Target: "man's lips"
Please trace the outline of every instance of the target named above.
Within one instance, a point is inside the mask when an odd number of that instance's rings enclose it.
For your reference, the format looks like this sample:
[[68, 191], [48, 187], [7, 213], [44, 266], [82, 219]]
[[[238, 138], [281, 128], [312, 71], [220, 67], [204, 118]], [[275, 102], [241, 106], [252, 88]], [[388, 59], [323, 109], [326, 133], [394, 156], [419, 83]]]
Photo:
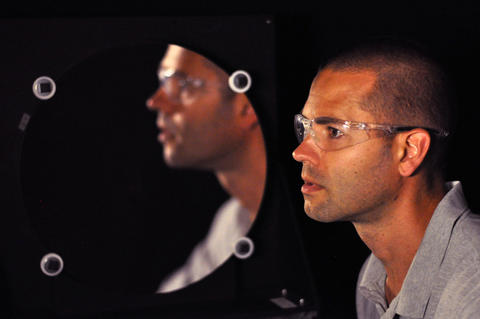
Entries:
[[174, 125], [169, 122], [163, 119], [158, 119], [156, 124], [160, 132], [158, 136], [158, 140], [162, 143], [165, 143], [175, 138], [175, 133], [176, 131]]
[[161, 143], [165, 143], [174, 139], [177, 133], [177, 128], [175, 124], [168, 118], [163, 114], [159, 113], [156, 121], [156, 125], [160, 132], [159, 131], [158, 139]]
[[165, 128], [159, 127], [160, 131], [159, 136], [158, 134], [158, 139], [161, 143], [165, 143], [169, 141], [170, 140], [174, 139], [175, 136], [173, 132]]
[[309, 179], [307, 178], [303, 178], [304, 182], [304, 183], [301, 188], [301, 192], [304, 194], [312, 194], [324, 188], [320, 185], [315, 183]]

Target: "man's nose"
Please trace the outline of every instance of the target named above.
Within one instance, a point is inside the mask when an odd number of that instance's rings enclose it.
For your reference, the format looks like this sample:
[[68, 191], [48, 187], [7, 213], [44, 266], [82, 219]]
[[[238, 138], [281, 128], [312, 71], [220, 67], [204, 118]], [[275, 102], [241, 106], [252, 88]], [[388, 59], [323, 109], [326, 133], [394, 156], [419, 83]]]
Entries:
[[318, 157], [318, 153], [315, 149], [313, 141], [311, 137], [307, 136], [299, 145], [293, 152], [292, 155], [293, 157], [296, 161], [304, 163], [304, 162], [308, 162], [313, 165], [319, 164], [318, 163], [319, 159]]
[[147, 99], [146, 103], [146, 107], [150, 110], [169, 114], [174, 112], [177, 107], [176, 103], [172, 102], [167, 95], [164, 90], [160, 86], [151, 97]]

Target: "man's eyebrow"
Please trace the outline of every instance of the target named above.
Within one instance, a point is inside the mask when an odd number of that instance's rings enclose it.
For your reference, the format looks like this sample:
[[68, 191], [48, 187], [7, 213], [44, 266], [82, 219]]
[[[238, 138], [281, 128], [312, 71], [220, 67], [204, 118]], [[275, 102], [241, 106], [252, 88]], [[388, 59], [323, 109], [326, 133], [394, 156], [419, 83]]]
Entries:
[[[324, 124], [331, 123], [344, 122], [348, 120], [339, 119], [334, 117], [324, 116], [321, 116], [317, 117], [313, 117], [313, 118], [317, 124]], [[309, 119], [306, 115], [303, 114], [303, 109], [302, 112], [300, 114], [306, 118]], [[357, 123], [358, 122], [352, 121], [349, 122], [353, 122]]]
[[317, 117], [316, 116], [315, 121], [317, 124], [321, 124], [338, 123], [343, 123], [347, 121], [345, 120], [331, 117], [323, 116], [321, 117]]

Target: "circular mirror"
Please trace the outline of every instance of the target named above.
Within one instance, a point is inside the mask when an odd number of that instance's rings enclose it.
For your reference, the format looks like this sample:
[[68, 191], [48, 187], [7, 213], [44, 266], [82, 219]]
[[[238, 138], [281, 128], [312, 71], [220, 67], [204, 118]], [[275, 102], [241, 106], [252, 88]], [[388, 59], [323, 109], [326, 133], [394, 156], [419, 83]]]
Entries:
[[25, 132], [21, 166], [24, 202], [32, 226], [45, 248], [62, 256], [63, 269], [59, 276], [70, 276], [81, 283], [106, 290], [128, 293], [164, 293], [181, 289], [209, 275], [233, 254], [235, 243], [248, 232], [259, 210], [265, 184], [266, 166], [264, 141], [258, 119], [246, 94], [233, 92], [228, 85], [229, 75], [213, 62], [195, 52], [176, 45], [143, 45], [104, 50], [74, 65], [55, 81], [55, 95], [47, 100], [37, 100], [38, 106]]

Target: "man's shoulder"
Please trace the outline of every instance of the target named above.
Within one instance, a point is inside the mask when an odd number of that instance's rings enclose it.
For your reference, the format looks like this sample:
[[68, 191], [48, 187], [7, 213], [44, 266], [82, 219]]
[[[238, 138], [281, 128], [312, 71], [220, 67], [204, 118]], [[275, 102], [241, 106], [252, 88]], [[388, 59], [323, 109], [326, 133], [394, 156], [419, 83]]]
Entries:
[[443, 238], [447, 239], [446, 253], [445, 260], [441, 263], [448, 266], [449, 270], [455, 272], [462, 271], [466, 268], [480, 270], [480, 215], [471, 211], [464, 195], [461, 183], [458, 181], [446, 183], [450, 190], [439, 205], [442, 209], [439, 210], [439, 215], [437, 215], [436, 230], [444, 233]]
[[213, 220], [212, 225], [219, 227], [221, 226], [225, 227], [229, 227], [238, 225], [239, 221], [243, 223], [243, 222], [248, 221], [248, 212], [242, 205], [238, 199], [234, 197], [231, 197], [222, 204], [218, 209]]
[[469, 318], [467, 314], [473, 311], [480, 311], [480, 216], [467, 210], [459, 219], [455, 225], [446, 255], [439, 274], [439, 278], [443, 277], [446, 282], [442, 290], [437, 312], [446, 316], [444, 317], [452, 316], [456, 318]]
[[480, 216], [476, 215], [470, 213], [458, 220], [451, 241], [451, 246], [443, 263], [442, 269], [439, 277], [444, 277], [446, 281], [445, 285], [441, 292], [439, 303], [436, 311], [437, 317], [444, 318], [477, 318], [480, 311]]

